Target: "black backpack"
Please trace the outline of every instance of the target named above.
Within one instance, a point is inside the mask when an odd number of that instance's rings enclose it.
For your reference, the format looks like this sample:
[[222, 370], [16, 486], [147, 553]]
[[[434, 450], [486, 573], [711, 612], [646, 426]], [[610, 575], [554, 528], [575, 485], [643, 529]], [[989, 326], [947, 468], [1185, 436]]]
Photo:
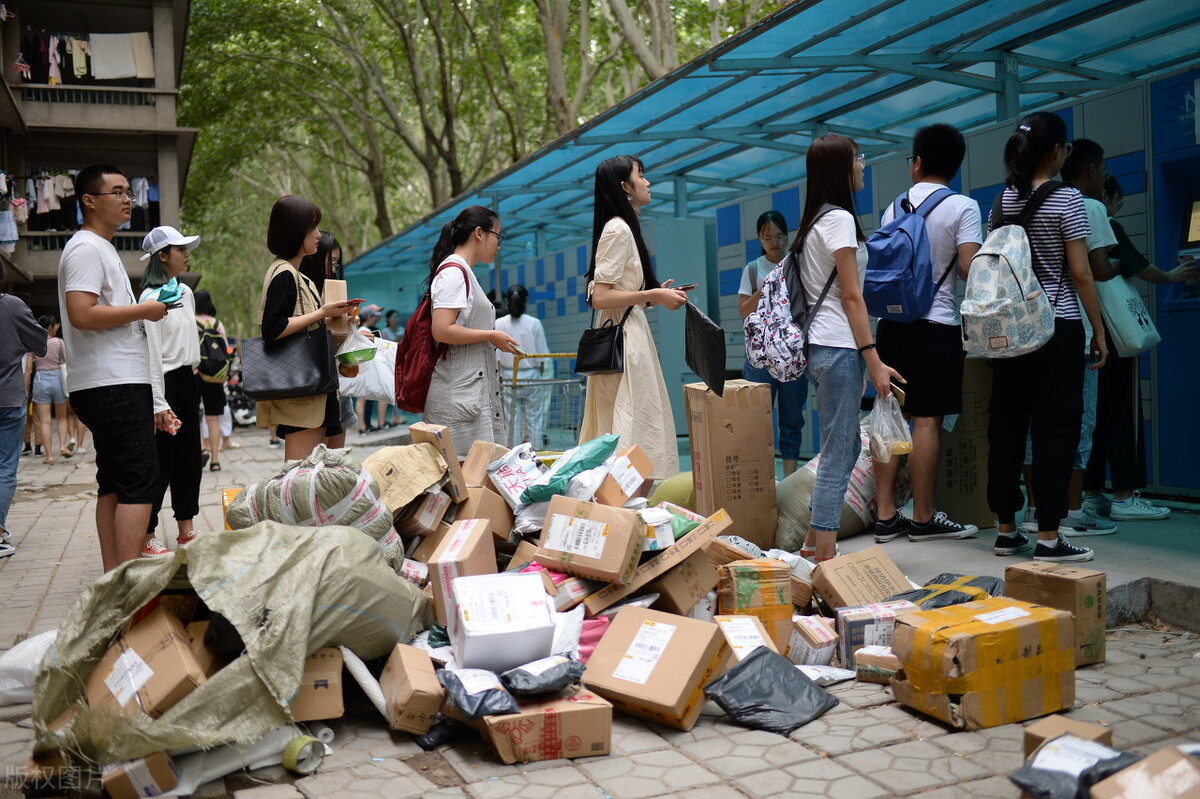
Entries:
[[217, 325], [206, 326], [197, 321], [200, 349], [200, 361], [198, 367], [198, 372], [202, 381], [210, 383], [223, 384], [229, 376], [230, 360], [226, 341]]

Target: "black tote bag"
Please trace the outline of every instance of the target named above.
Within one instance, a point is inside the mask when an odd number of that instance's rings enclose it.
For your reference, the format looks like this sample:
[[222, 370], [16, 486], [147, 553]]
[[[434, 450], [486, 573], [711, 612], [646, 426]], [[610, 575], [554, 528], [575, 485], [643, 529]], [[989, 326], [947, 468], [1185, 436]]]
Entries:
[[725, 331], [715, 323], [695, 305], [689, 301], [686, 305], [685, 336], [685, 360], [689, 368], [718, 396], [722, 396], [725, 382], [726, 344]]
[[242, 383], [244, 393], [254, 401], [296, 399], [327, 394], [337, 390], [338, 385], [335, 355], [331, 334], [322, 320], [317, 329], [307, 329], [274, 341], [266, 342], [261, 338], [245, 338], [241, 343]]
[[[623, 326], [634, 306], [629, 306], [621, 318], [620, 323], [614, 324], [612, 320], [608, 320], [599, 327], [591, 327], [584, 331], [577, 347], [575, 373], [586, 376], [617, 373], [624, 373], [624, 357]], [[595, 321], [595, 313], [593, 309], [592, 325]]]

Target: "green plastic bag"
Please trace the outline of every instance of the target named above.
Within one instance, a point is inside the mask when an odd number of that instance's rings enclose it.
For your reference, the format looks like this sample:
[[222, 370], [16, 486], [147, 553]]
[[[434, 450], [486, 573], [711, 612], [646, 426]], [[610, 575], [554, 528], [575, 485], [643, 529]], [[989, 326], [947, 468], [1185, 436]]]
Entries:
[[571, 478], [582, 472], [602, 465], [614, 452], [619, 441], [619, 436], [615, 434], [606, 434], [584, 443], [562, 455], [550, 470], [538, 482], [526, 487], [520, 498], [522, 504], [529, 504], [548, 501], [552, 496], [565, 494]]

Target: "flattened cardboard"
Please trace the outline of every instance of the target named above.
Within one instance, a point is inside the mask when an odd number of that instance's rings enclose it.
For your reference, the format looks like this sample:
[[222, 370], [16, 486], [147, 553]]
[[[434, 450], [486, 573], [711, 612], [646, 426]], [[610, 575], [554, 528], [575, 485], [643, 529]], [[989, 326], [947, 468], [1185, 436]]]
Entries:
[[840, 642], [839, 654], [843, 664], [854, 664], [854, 652], [865, 646], [877, 646], [890, 647], [896, 618], [902, 613], [919, 610], [913, 603], [903, 600], [892, 601], [837, 609], [837, 629]]
[[647, 528], [636, 511], [594, 504], [559, 495], [551, 499], [538, 545], [537, 561], [549, 568], [582, 577], [620, 584], [628, 583], [638, 565]]
[[378, 487], [380, 499], [395, 516], [405, 508], [416, 498], [432, 488], [436, 489], [446, 478], [446, 465], [443, 455], [435, 444], [415, 442], [411, 445], [382, 447], [365, 458], [361, 466], [375, 481]]
[[494, 542], [487, 519], [464, 518], [453, 523], [449, 533], [442, 541], [429, 560], [430, 571], [429, 575], [435, 606], [435, 614], [438, 622], [450, 629], [453, 623], [455, 603], [452, 588], [453, 581], [456, 577], [496, 573], [496, 560]]
[[1070, 613], [1003, 597], [903, 614], [896, 621], [891, 648], [903, 665], [903, 671], [890, 682], [895, 696], [901, 703], [960, 728], [975, 730], [1038, 717], [1071, 707], [1075, 699], [1074, 626]]
[[1085, 740], [1109, 746], [1113, 745], [1111, 728], [1067, 718], [1057, 714], [1038, 720], [1024, 729], [1024, 758], [1028, 758], [1041, 744], [1065, 734], [1070, 734]]
[[1107, 580], [1106, 573], [1071, 565], [1032, 561], [1011, 566], [1005, 570], [1005, 593], [1010, 597], [1063, 610], [1073, 614], [1075, 623], [1076, 666], [1104, 662], [1106, 650], [1106, 596]]
[[451, 524], [459, 519], [478, 518], [487, 520], [490, 531], [496, 540], [505, 542], [509, 541], [515, 522], [512, 510], [499, 494], [481, 487], [470, 487], [466, 489], [467, 496], [465, 500], [449, 509], [443, 518], [444, 522]]
[[1107, 778], [1091, 787], [1091, 799], [1200, 799], [1200, 762], [1181, 751], [1178, 747], [1169, 746]]
[[453, 580], [455, 623], [449, 628], [456, 661], [461, 667], [486, 669], [498, 673], [550, 655], [554, 634], [553, 606], [543, 587], [541, 576], [536, 573], [507, 573], [458, 577]]
[[642, 449], [636, 444], [614, 454], [613, 463], [610, 473], [602, 481], [593, 498], [596, 503], [620, 508], [631, 498], [640, 495], [642, 486], [653, 471], [653, 465]]
[[178, 777], [174, 762], [166, 752], [155, 752], [141, 758], [112, 765], [104, 768], [101, 780], [104, 789], [111, 799], [135, 799], [158, 796], [171, 790], [178, 784]]
[[717, 624], [627, 605], [619, 610], [588, 661], [583, 678], [585, 685], [625, 713], [686, 731], [693, 727], [704, 703], [703, 687], [711, 680], [728, 655], [729, 648]]
[[450, 429], [445, 426], [419, 422], [409, 427], [411, 440], [415, 443], [427, 442], [437, 448], [447, 466], [450, 480], [448, 486], [450, 496], [456, 502], [464, 502], [467, 497], [466, 486], [457, 452]]
[[343, 656], [338, 647], [321, 647], [305, 660], [300, 687], [291, 707], [292, 716], [295, 721], [307, 721], [340, 718], [344, 713], [342, 676]]
[[988, 506], [986, 494], [989, 447], [987, 438], [988, 404], [991, 394], [992, 373], [987, 359], [973, 356], [965, 358], [962, 388], [962, 410], [952, 431], [942, 431], [940, 435], [938, 469], [934, 490], [934, 504], [951, 518], [983, 529], [995, 526], [995, 514]]
[[881, 546], [876, 545], [818, 564], [813, 572], [812, 583], [817, 593], [833, 608], [879, 603], [897, 594], [911, 589], [911, 585]]
[[380, 684], [384, 697], [390, 728], [421, 736], [429, 731], [445, 698], [445, 691], [437, 679], [431, 658], [425, 650], [398, 643], [393, 650], [380, 676]]
[[536, 702], [518, 700], [520, 713], [488, 716], [482, 720], [482, 735], [505, 764], [606, 755], [611, 752], [612, 704], [599, 695], [581, 688], [574, 688], [567, 696]]
[[718, 579], [717, 571], [703, 551], [696, 550], [681, 563], [668, 570], [649, 584], [646, 589], [646, 593], [658, 593], [659, 597], [654, 605], [657, 609], [681, 615], [687, 614], [700, 598], [716, 587]]

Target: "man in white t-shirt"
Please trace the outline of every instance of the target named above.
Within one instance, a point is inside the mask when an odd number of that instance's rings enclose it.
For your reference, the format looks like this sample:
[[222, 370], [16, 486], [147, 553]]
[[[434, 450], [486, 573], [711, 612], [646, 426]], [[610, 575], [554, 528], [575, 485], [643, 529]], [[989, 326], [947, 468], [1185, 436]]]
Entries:
[[58, 295], [67, 355], [69, 400], [78, 417], [93, 433], [96, 453], [98, 494], [96, 524], [105, 572], [140, 555], [159, 473], [154, 430], [172, 431], [179, 424], [165, 399], [153, 392], [144, 322], [161, 320], [169, 307], [156, 299], [138, 303], [121, 260], [111, 240], [118, 228], [131, 219], [132, 199], [129, 182], [119, 168], [109, 165], [94, 165], [81, 170], [75, 178], [75, 191], [83, 213], [83, 225], [65, 245], [58, 269]]
[[[906, 534], [911, 541], [966, 538], [978, 534], [977, 526], [955, 522], [933, 507], [933, 493], [938, 467], [940, 430], [944, 416], [962, 412], [963, 347], [955, 287], [957, 277], [966, 278], [970, 262], [982, 243], [981, 217], [978, 202], [957, 193], [942, 200], [925, 218], [933, 268], [929, 279], [939, 284], [930, 310], [919, 320], [907, 323], [884, 319], [878, 322], [876, 338], [879, 357], [906, 377], [904, 414], [912, 419], [913, 452], [908, 456], [913, 492], [913, 516], [911, 521], [898, 511], [893, 492], [900, 458], [873, 465], [877, 497], [876, 541], [882, 543]], [[945, 189], [959, 169], [965, 153], [965, 141], [958, 129], [946, 124], [935, 124], [920, 128], [914, 136], [912, 154], [908, 159], [913, 185], [906, 193], [906, 200], [914, 210], [939, 189]], [[892, 221], [894, 210], [892, 205], [883, 214], [881, 225]]]

